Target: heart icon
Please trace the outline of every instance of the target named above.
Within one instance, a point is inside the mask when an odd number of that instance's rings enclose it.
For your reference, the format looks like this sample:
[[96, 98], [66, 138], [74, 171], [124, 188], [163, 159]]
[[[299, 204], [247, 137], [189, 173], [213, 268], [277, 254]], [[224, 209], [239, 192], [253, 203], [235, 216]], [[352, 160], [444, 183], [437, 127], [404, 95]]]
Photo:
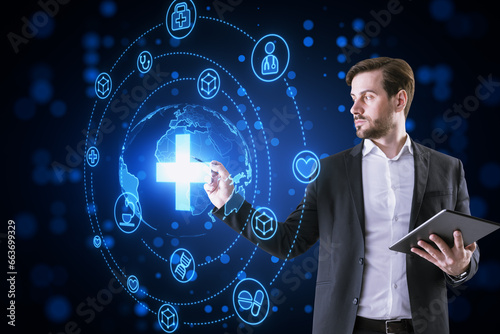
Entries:
[[127, 283], [128, 287], [131, 292], [137, 292], [137, 291], [139, 287], [139, 283], [138, 278], [132, 275], [128, 278]]
[[307, 158], [307, 160], [303, 158], [301, 158], [297, 159], [296, 164], [296, 168], [298, 172], [299, 172], [301, 176], [308, 179], [309, 178], [313, 175], [317, 168], [317, 163], [315, 159], [311, 157]]

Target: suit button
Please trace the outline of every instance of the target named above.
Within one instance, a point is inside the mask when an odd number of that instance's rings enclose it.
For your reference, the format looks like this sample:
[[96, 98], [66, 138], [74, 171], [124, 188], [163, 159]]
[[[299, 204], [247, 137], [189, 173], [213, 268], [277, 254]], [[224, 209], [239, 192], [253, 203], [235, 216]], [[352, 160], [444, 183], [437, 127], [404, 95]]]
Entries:
[[359, 300], [358, 298], [354, 298], [353, 300], [353, 304], [356, 305], [358, 304]]
[[364, 263], [364, 259], [363, 258], [359, 258], [358, 263], [361, 265], [365, 264]]

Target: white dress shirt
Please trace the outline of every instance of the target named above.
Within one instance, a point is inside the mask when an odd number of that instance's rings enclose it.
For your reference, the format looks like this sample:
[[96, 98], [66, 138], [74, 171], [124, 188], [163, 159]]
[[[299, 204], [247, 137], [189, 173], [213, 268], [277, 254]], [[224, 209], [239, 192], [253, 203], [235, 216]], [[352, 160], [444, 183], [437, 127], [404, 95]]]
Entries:
[[390, 159], [370, 140], [365, 140], [362, 155], [362, 175], [365, 217], [365, 263], [358, 315], [364, 317], [374, 319], [394, 319], [411, 318], [409, 295], [406, 274], [406, 254], [389, 250], [389, 246], [408, 233], [414, 185], [414, 166], [413, 151], [408, 134], [406, 142], [397, 156]]

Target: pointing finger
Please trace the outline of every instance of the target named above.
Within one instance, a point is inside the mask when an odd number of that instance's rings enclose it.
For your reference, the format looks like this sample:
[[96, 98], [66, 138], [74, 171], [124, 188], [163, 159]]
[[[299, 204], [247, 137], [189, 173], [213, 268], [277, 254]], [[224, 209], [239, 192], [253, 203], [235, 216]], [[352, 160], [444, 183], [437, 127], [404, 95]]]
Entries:
[[220, 162], [213, 160], [212, 162], [211, 160], [210, 166], [212, 170], [213, 171], [218, 173], [219, 174], [221, 178], [226, 179], [230, 176], [229, 172], [226, 169]]

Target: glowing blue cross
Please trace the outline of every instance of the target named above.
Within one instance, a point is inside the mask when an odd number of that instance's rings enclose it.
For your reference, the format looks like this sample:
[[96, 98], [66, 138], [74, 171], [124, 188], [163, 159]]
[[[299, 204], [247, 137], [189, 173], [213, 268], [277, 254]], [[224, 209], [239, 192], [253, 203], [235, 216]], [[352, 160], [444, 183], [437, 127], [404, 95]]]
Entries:
[[156, 166], [156, 182], [175, 182], [175, 202], [176, 210], [181, 211], [190, 211], [190, 183], [206, 183], [207, 171], [208, 166], [200, 162], [191, 162], [190, 145], [190, 134], [178, 134], [176, 137], [176, 161], [172, 163], [159, 162]]

